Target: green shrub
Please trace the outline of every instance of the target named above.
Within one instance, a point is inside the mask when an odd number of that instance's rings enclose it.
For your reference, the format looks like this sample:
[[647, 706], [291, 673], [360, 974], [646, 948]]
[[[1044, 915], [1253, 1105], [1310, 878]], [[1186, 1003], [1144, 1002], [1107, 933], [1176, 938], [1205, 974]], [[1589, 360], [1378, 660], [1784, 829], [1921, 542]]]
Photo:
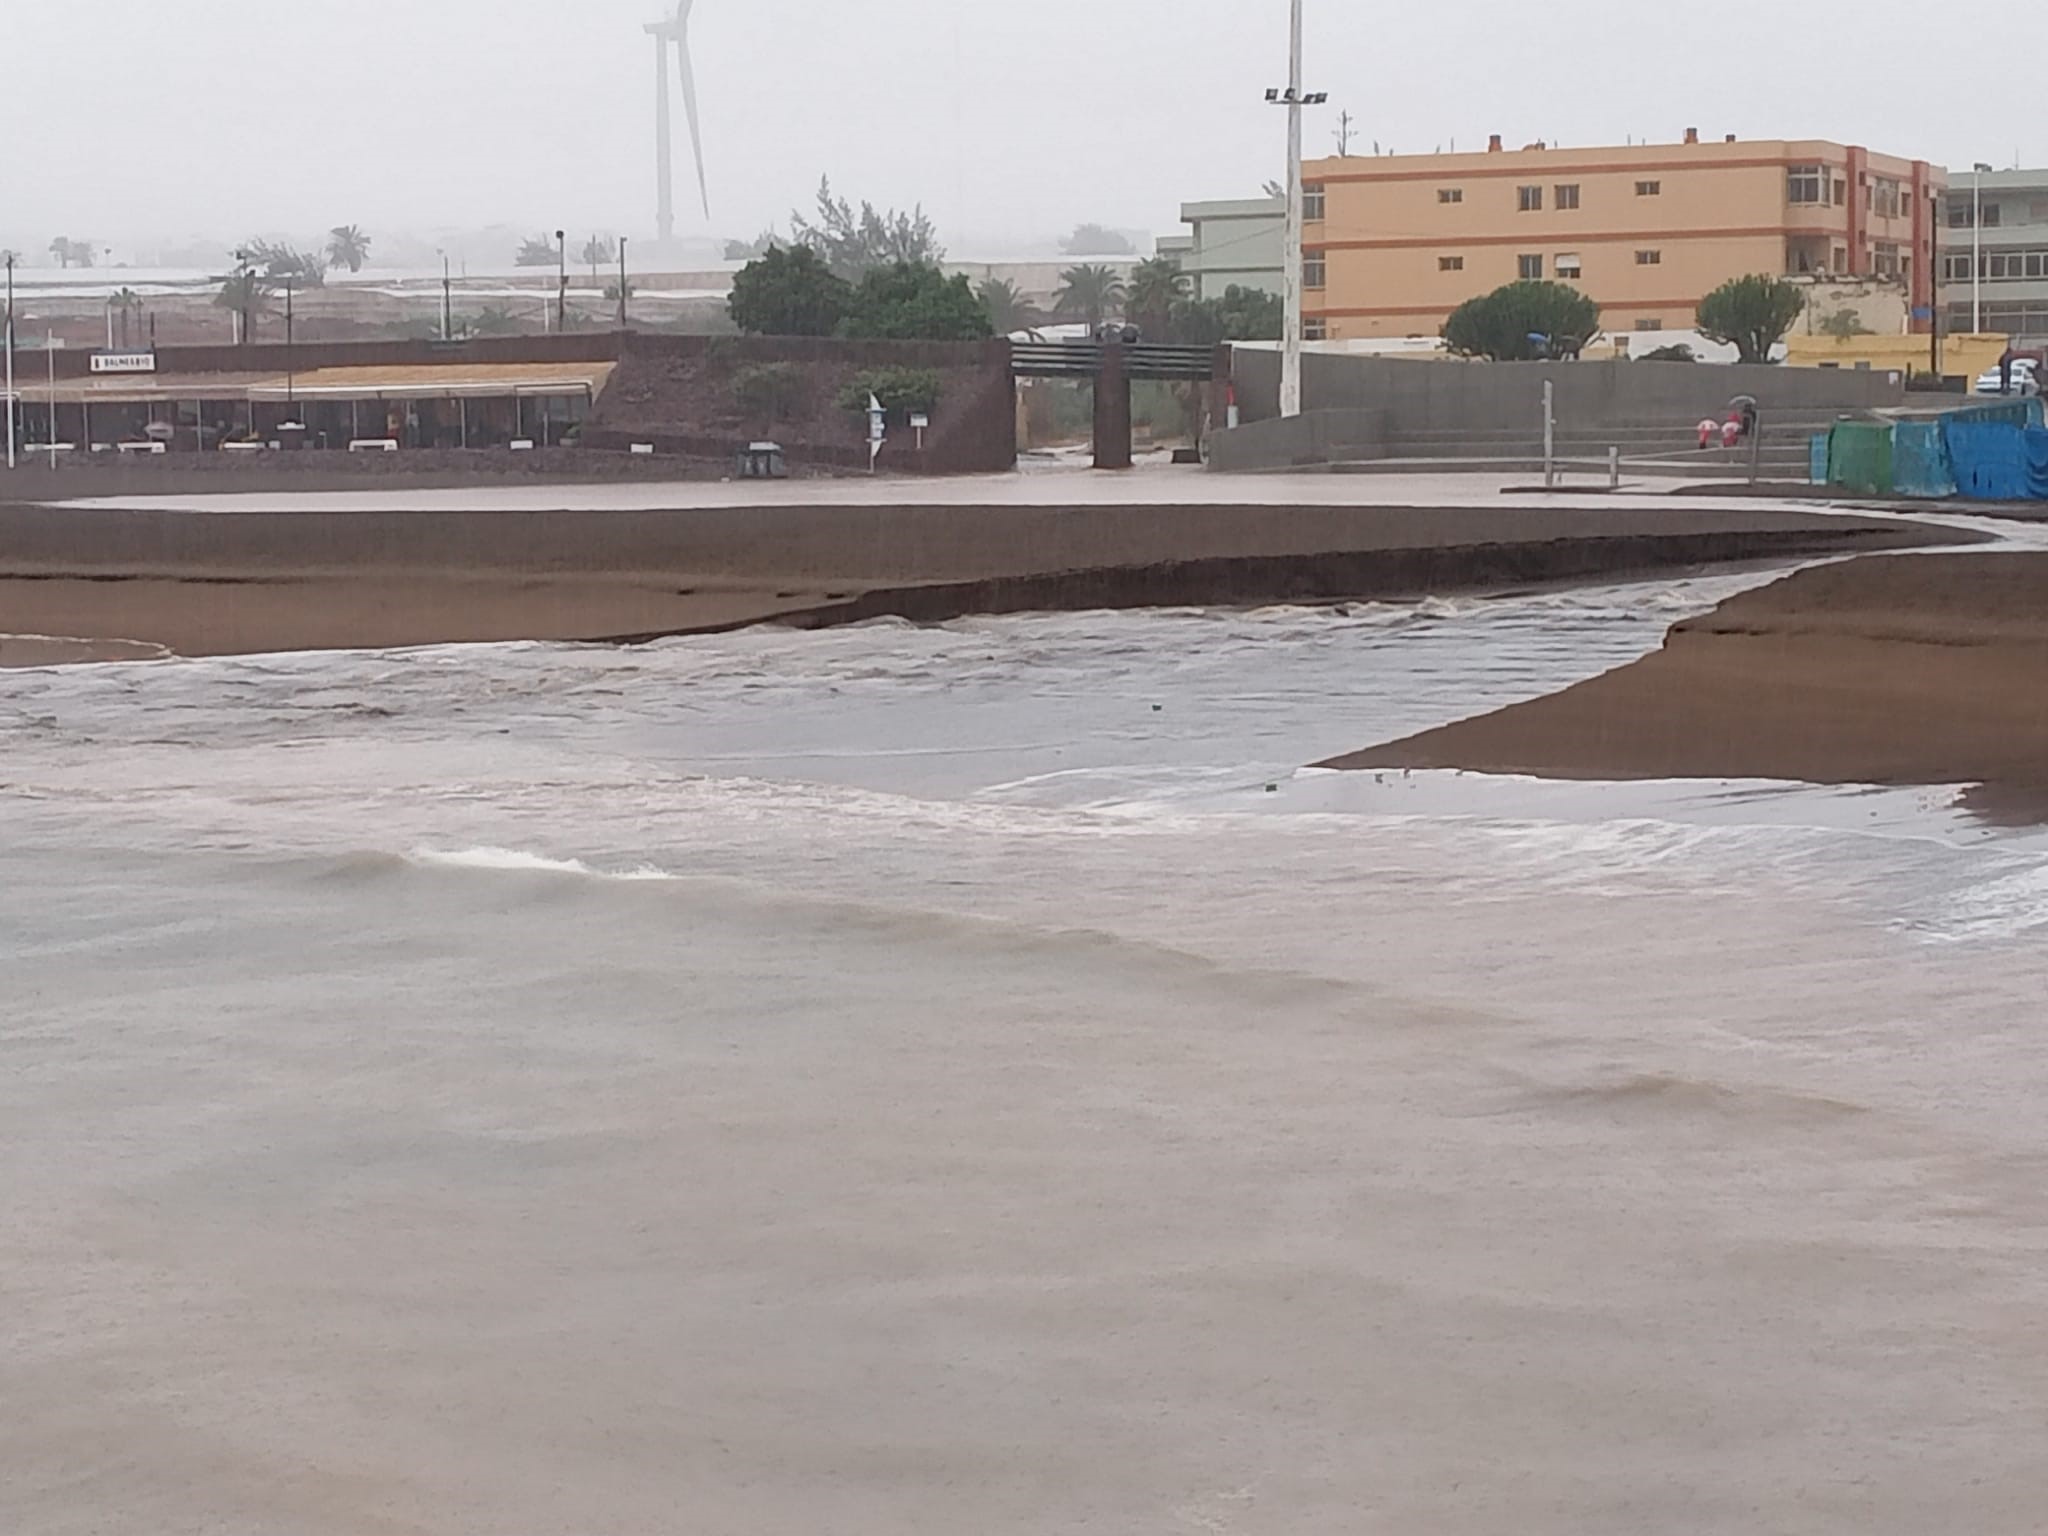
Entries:
[[944, 388], [938, 371], [927, 369], [887, 367], [862, 372], [850, 379], [838, 393], [837, 402], [842, 409], [864, 415], [868, 411], [870, 396], [878, 399], [891, 418], [900, 420], [914, 413], [928, 414], [935, 410]]
[[808, 375], [801, 365], [788, 362], [771, 362], [741, 366], [732, 375], [730, 387], [734, 403], [747, 416], [770, 424], [790, 420], [798, 414], [808, 393]]

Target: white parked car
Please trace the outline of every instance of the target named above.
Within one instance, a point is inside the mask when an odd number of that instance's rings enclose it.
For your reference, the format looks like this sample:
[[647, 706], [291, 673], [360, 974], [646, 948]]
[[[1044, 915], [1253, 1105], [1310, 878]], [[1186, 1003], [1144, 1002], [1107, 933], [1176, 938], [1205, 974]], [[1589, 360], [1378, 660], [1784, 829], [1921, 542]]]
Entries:
[[[2041, 393], [2038, 365], [2032, 358], [2016, 358], [2011, 365], [2011, 394], [2018, 396], [2032, 396]], [[2003, 381], [2001, 369], [1993, 366], [1976, 380], [1975, 393], [1982, 395], [1997, 395], [2002, 393]]]

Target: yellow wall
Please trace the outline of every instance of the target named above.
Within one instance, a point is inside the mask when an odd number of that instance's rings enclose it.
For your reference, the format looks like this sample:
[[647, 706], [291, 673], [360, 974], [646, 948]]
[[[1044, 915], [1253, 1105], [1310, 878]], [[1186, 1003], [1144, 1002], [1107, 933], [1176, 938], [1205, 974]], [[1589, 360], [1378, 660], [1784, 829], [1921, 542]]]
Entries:
[[[1853, 211], [1863, 216], [1864, 243], [1886, 239], [1912, 252], [1911, 163], [1871, 154], [1867, 172], [1900, 180], [1908, 203], [1897, 220], [1884, 220], [1832, 202], [1832, 182], [1840, 178], [1850, 201], [1862, 196], [1846, 147], [1807, 140], [1322, 160], [1305, 167], [1306, 179], [1324, 190], [1325, 218], [1307, 225], [1305, 245], [1325, 258], [1326, 284], [1306, 294], [1305, 308], [1336, 339], [1435, 334], [1456, 305], [1519, 277], [1519, 257], [1541, 255], [1544, 276], [1555, 280], [1559, 255], [1580, 257], [1580, 287], [1601, 305], [1604, 324], [1620, 330], [1655, 321], [1670, 329], [1691, 325], [1699, 299], [1732, 276], [1789, 271], [1788, 247], [1800, 239], [1833, 267], [1837, 247], [1847, 259]], [[1831, 201], [1818, 207], [1787, 203], [1787, 166], [1808, 163], [1827, 166]], [[1521, 211], [1520, 188], [1541, 188], [1541, 211]], [[1577, 187], [1577, 208], [1559, 208], [1559, 186]], [[1657, 264], [1639, 264], [1638, 251], [1657, 251]], [[1442, 270], [1443, 258], [1461, 259], [1462, 269]], [[1640, 182], [1656, 183], [1655, 194], [1639, 193]]]
[[[1847, 370], [1864, 364], [1874, 370], [1927, 371], [1932, 360], [1930, 338], [1926, 335], [1867, 335], [1838, 340], [1827, 336], [1796, 334], [1787, 338], [1788, 363], [1797, 366], [1836, 366]], [[1997, 366], [2009, 343], [2005, 335], [1946, 335], [1941, 341], [1942, 373], [1946, 376], [1964, 376], [1973, 381], [1982, 373]]]

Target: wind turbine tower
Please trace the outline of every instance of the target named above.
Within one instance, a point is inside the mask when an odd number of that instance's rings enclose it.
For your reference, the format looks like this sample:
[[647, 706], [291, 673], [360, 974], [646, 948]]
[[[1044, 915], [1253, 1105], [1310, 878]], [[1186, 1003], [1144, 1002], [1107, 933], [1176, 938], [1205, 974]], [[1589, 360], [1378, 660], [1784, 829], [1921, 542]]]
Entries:
[[675, 14], [668, 20], [647, 24], [644, 29], [654, 40], [657, 71], [656, 109], [658, 208], [657, 223], [659, 238], [665, 245], [675, 238], [672, 102], [670, 80], [670, 48], [674, 47], [704, 212], [709, 219], [708, 182], [706, 178], [695, 77], [689, 46], [688, 25], [695, 0], [677, 0]]

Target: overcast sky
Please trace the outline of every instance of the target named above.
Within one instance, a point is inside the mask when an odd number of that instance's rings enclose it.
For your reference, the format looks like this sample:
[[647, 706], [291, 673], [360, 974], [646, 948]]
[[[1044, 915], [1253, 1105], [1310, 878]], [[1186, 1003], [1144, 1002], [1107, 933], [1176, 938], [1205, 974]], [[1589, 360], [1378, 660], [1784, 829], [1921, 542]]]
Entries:
[[[674, 0], [0, 0], [12, 145], [0, 159], [0, 241], [40, 255], [57, 232], [127, 247], [192, 236], [309, 235], [346, 220], [384, 231], [511, 225], [652, 233], [653, 45], [639, 30]], [[698, 0], [693, 24], [714, 212], [704, 224], [679, 143], [681, 234], [748, 235], [808, 200], [822, 172], [855, 197], [928, 207], [956, 255], [1023, 253], [1083, 219], [1165, 233], [1181, 200], [1248, 194], [1283, 170], [1283, 122], [1260, 95], [1284, 77], [1287, 0]], [[1309, 0], [1310, 86], [1331, 91], [1331, 108], [1311, 116], [1311, 154], [1330, 148], [1339, 107], [1356, 116], [1361, 148], [1479, 147], [1488, 133], [1582, 145], [1646, 136], [1830, 137], [1955, 166], [2048, 162], [2048, 119], [2039, 90], [1968, 81], [1966, 35], [2001, 58], [2042, 58], [2048, 11], [2032, 5], [1948, 13], [1921, 0], [1869, 0], [1804, 21], [1797, 10], [1639, 0]], [[1765, 43], [1711, 34], [1724, 23]]]

